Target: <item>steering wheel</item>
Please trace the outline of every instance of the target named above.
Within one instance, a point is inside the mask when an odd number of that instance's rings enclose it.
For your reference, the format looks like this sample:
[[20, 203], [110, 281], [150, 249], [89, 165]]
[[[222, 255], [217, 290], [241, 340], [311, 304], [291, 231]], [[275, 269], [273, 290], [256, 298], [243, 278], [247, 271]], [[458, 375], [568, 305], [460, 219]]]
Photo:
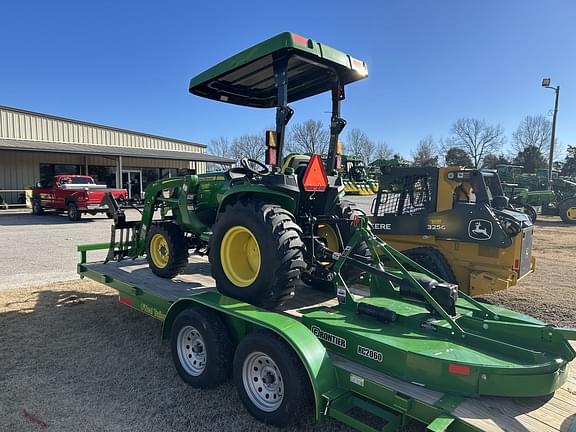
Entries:
[[[240, 161], [240, 165], [249, 172], [256, 175], [265, 176], [271, 173], [271, 170], [266, 165], [259, 161], [253, 159], [247, 158], [242, 158]], [[253, 164], [262, 169], [259, 170], [252, 168]]]

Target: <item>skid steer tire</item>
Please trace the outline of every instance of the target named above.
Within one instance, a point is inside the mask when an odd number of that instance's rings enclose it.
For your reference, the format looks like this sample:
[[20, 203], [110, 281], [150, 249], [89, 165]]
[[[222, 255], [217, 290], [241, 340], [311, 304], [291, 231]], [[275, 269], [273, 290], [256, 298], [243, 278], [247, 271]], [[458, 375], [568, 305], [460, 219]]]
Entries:
[[561, 202], [559, 206], [559, 214], [563, 222], [570, 224], [576, 224], [576, 197], [574, 198], [569, 198]]
[[176, 224], [170, 223], [152, 225], [148, 233], [146, 243], [146, 256], [149, 266], [153, 273], [160, 277], [170, 279], [183, 272], [188, 262], [188, 253], [184, 234]]
[[430, 247], [420, 247], [403, 251], [402, 253], [446, 282], [455, 284], [457, 283], [456, 278], [450, 265], [442, 253], [435, 249]]
[[251, 200], [237, 202], [226, 207], [217, 220], [213, 228], [213, 234], [210, 240], [209, 258], [217, 288], [223, 294], [265, 308], [275, 308], [282, 304], [294, 294], [295, 285], [305, 267], [304, 256], [304, 245], [302, 241], [302, 232], [289, 211], [276, 204], [267, 204]]
[[[330, 291], [333, 287], [333, 283], [320, 276], [323, 273], [313, 270], [302, 275], [301, 279], [306, 284], [314, 288], [324, 291]], [[342, 201], [333, 208], [333, 214], [337, 217], [352, 220], [354, 216], [365, 216], [365, 213], [353, 203], [349, 201]], [[355, 229], [351, 223], [341, 223], [337, 226], [341, 236], [341, 241], [337, 240], [339, 244], [337, 252], [342, 252], [354, 233]], [[347, 284], [352, 284], [358, 281], [363, 272], [354, 266], [345, 264], [341, 270], [341, 276]], [[363, 258], [368, 262], [371, 256], [370, 250], [366, 242], [362, 241], [356, 246], [352, 252], [353, 255]], [[330, 249], [333, 242], [328, 239], [326, 243]], [[336, 231], [334, 226], [331, 231]]]

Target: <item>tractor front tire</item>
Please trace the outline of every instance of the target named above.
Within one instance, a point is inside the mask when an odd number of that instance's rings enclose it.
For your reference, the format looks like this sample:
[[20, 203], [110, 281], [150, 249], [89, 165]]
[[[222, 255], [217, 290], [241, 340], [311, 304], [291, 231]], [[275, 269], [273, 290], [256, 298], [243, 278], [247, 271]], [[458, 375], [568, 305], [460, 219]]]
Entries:
[[418, 247], [416, 248], [402, 251], [403, 254], [441, 279], [449, 283], [456, 284], [457, 282], [453, 271], [450, 265], [442, 253], [435, 249], [430, 247]]
[[576, 224], [576, 197], [572, 198], [569, 198], [561, 202], [559, 206], [559, 214], [563, 222], [570, 224]]
[[255, 201], [240, 201], [226, 207], [219, 216], [214, 226], [210, 244], [209, 258], [217, 288], [223, 294], [265, 308], [275, 308], [283, 303], [293, 295], [296, 283], [305, 266], [304, 257], [304, 245], [302, 241], [302, 232], [289, 211], [276, 204], [265, 204]]
[[147, 234], [146, 249], [147, 261], [152, 272], [160, 277], [170, 279], [183, 272], [188, 262], [188, 253], [185, 236], [179, 226], [173, 223], [153, 224]]

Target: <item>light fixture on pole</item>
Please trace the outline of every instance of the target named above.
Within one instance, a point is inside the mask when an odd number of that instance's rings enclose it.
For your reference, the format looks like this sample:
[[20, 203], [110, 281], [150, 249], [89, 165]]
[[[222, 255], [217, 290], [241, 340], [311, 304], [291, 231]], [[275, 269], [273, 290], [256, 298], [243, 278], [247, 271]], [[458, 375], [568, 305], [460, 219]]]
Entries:
[[551, 137], [550, 150], [548, 168], [548, 189], [551, 189], [552, 185], [552, 175], [553, 163], [554, 149], [555, 139], [556, 123], [557, 117], [560, 86], [559, 85], [555, 87], [550, 86], [551, 81], [550, 78], [544, 78], [542, 81], [542, 87], [552, 89], [555, 91], [555, 101], [554, 106], [552, 126]]

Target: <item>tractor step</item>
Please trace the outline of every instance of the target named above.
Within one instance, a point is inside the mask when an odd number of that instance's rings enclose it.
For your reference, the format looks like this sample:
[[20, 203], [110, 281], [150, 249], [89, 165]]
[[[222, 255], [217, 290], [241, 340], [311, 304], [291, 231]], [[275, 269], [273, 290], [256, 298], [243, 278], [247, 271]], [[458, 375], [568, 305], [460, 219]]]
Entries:
[[383, 432], [396, 431], [402, 422], [402, 414], [389, 410], [382, 406], [350, 391], [337, 390], [325, 395], [329, 400], [327, 407], [326, 414], [331, 417], [357, 430], [369, 432]]

